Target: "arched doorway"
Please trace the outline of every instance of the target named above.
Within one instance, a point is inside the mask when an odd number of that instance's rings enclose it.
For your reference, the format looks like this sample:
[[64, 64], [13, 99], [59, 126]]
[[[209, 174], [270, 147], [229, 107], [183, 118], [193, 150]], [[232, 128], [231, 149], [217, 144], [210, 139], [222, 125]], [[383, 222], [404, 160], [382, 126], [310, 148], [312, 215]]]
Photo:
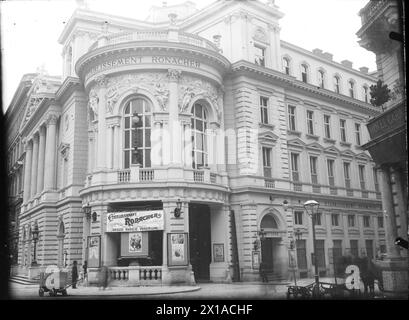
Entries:
[[59, 267], [65, 267], [64, 254], [64, 243], [65, 233], [65, 229], [63, 221], [60, 221], [58, 228], [57, 237], [58, 244], [57, 263]]
[[263, 232], [264, 235], [261, 239], [261, 260], [264, 264], [268, 274], [272, 274], [277, 271], [278, 271], [276, 267], [279, 262], [278, 260], [279, 254], [278, 249], [281, 238], [273, 236], [279, 230], [277, 222], [273, 215], [269, 213], [265, 215], [262, 219], [260, 224], [260, 228]]

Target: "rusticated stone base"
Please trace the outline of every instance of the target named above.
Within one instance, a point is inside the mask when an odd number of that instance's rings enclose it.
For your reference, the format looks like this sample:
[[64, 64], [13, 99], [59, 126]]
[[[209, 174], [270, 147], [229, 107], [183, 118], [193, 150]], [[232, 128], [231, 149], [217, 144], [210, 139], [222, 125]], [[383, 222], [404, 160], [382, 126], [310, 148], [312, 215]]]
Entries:
[[397, 297], [409, 294], [408, 285], [408, 258], [401, 258], [397, 259], [388, 259], [377, 263], [381, 268], [382, 273], [383, 285], [384, 290], [383, 293], [388, 296], [393, 297]]

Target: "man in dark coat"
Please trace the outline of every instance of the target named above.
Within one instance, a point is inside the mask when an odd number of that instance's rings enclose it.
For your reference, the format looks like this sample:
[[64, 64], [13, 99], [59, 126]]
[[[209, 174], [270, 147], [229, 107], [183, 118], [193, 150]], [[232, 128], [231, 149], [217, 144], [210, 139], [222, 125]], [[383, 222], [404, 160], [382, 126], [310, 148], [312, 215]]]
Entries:
[[72, 288], [74, 289], [78, 288], [76, 286], [78, 279], [78, 274], [77, 261], [75, 261], [73, 262], [72, 271]]
[[268, 282], [268, 279], [266, 270], [266, 266], [264, 262], [261, 262], [259, 268], [259, 272], [263, 283], [264, 282]]

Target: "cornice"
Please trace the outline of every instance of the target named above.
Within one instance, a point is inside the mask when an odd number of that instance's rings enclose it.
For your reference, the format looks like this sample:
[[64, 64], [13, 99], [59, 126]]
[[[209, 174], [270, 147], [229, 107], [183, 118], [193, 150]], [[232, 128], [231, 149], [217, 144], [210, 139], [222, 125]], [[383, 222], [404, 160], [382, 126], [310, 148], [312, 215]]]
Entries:
[[[127, 42], [119, 44], [105, 46], [94, 50], [83, 55], [77, 62], [75, 66], [76, 71], [82, 78], [84, 67], [92, 62], [105, 56], [114, 55], [124, 52], [137, 51], [139, 55], [143, 51], [151, 53], [155, 51], [182, 53], [187, 53], [191, 54], [193, 58], [200, 58], [205, 60], [205, 62], [211, 62], [227, 71], [230, 66], [229, 60], [222, 55], [209, 49], [181, 43], [162, 41], [135, 41], [131, 42]], [[166, 66], [167, 69], [170, 66]]]
[[280, 40], [281, 46], [281, 47], [285, 47], [298, 52], [309, 57], [313, 59], [319, 60], [319, 61], [329, 65], [331, 65], [346, 72], [348, 72], [356, 75], [362, 78], [364, 78], [370, 81], [375, 82], [377, 81], [377, 78], [368, 74], [363, 73], [355, 69], [346, 67], [340, 63], [339, 63], [335, 61], [326, 59], [311, 52], [305, 49], [291, 43], [287, 42], [283, 40]]
[[57, 91], [55, 95], [55, 99], [59, 102], [61, 103], [67, 95], [71, 94], [78, 86], [82, 86], [82, 84], [79, 78], [75, 77], [66, 77], [64, 81], [61, 85], [60, 87]]
[[370, 105], [343, 95], [335, 93], [329, 90], [318, 88], [314, 85], [305, 83], [293, 77], [274, 70], [261, 67], [247, 61], [242, 60], [232, 64], [230, 77], [245, 71], [246, 76], [257, 75], [267, 79], [272, 79], [277, 81], [288, 88], [298, 89], [308, 93], [326, 98], [330, 100], [339, 102], [355, 111], [374, 116], [378, 115], [380, 112]]

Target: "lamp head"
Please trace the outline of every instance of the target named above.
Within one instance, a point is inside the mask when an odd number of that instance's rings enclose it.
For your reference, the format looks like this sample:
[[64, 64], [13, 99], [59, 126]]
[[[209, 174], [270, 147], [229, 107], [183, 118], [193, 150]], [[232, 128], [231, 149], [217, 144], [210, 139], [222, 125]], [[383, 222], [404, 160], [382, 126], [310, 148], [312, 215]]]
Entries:
[[309, 215], [312, 216], [318, 212], [319, 204], [317, 201], [313, 200], [309, 200], [304, 203], [304, 207]]

